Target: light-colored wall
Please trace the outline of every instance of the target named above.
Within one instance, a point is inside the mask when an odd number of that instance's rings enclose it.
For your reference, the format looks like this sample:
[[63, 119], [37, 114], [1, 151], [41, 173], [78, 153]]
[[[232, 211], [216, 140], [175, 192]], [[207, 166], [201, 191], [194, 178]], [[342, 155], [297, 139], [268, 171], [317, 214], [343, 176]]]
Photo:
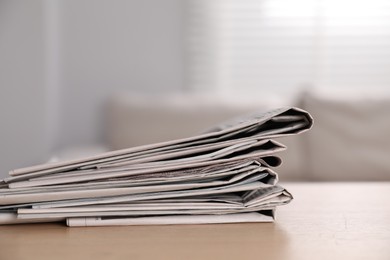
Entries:
[[25, 166], [45, 160], [48, 152], [46, 116], [47, 105], [46, 100], [44, 45], [44, 28], [43, 1], [23, 1], [1, 0], [0, 5], [0, 128], [0, 177], [5, 176], [9, 169], [18, 166]]
[[72, 145], [83, 143], [94, 143], [102, 140], [102, 113], [105, 100], [110, 93], [125, 91], [155, 93], [179, 91], [182, 87], [181, 26], [180, 0], [167, 0], [163, 1], [155, 0], [132, 1], [118, 0], [113, 1], [99, 0], [69, 0], [60, 2], [61, 18], [60, 30], [62, 39], [62, 65], [61, 114], [59, 146]]
[[0, 114], [1, 118], [0, 139], [0, 177], [5, 177], [9, 169], [45, 162], [53, 152], [64, 147], [102, 142], [103, 109], [106, 98], [116, 92], [128, 91], [158, 94], [164, 92], [180, 92], [183, 84], [182, 71], [182, 16], [180, 0], [145, 0], [141, 1], [107, 0], [43, 0], [39, 1], [19, 0], [0, 0]]

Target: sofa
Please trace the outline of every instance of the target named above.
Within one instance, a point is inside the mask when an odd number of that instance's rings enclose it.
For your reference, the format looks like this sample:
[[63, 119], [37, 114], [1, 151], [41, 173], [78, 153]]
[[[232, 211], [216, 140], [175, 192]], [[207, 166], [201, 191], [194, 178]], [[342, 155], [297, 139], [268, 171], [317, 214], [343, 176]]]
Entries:
[[[266, 110], [282, 106], [298, 106], [308, 111], [314, 116], [314, 126], [312, 130], [299, 136], [280, 138], [276, 140], [287, 145], [288, 149], [280, 155], [284, 163], [277, 170], [282, 181], [390, 181], [390, 100], [385, 94], [379, 97], [355, 96], [346, 94], [336, 95], [304, 91], [289, 101], [267, 99], [263, 102], [261, 98], [244, 99], [186, 95], [174, 95], [154, 97], [125, 94], [116, 95], [108, 100], [104, 117], [105, 132], [104, 149], [100, 147], [95, 152], [118, 149], [190, 136], [204, 131], [214, 125], [231, 118], [250, 113], [256, 110]], [[93, 153], [94, 149], [84, 149], [89, 153]], [[81, 156], [83, 152], [77, 152]]]

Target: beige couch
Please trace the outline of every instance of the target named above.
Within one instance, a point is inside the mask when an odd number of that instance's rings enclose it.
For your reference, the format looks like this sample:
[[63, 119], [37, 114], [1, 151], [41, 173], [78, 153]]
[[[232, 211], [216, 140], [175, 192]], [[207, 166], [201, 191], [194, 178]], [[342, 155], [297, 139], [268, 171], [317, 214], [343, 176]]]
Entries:
[[[279, 140], [288, 146], [288, 150], [281, 155], [284, 162], [278, 171], [282, 180], [291, 181], [390, 180], [390, 99], [370, 100], [358, 98], [346, 100], [304, 93], [294, 102], [286, 105], [295, 105], [303, 108], [312, 113], [315, 121], [314, 128], [308, 133], [295, 137], [284, 138]], [[189, 136], [202, 132], [212, 125], [230, 118], [256, 110], [266, 110], [282, 104], [278, 102], [265, 102], [242, 100], [235, 100], [186, 96], [154, 97], [156, 98], [121, 95], [110, 100], [106, 116], [106, 141], [110, 149], [117, 149]]]

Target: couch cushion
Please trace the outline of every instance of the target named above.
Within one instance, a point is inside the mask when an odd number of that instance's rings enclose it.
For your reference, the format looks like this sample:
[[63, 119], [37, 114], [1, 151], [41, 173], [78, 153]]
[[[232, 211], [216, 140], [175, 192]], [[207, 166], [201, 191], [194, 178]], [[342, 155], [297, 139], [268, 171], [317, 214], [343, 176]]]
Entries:
[[[179, 95], [181, 96], [165, 96], [160, 98], [145, 96], [118, 95], [112, 98], [108, 107], [107, 129], [106, 130], [108, 143], [111, 149], [118, 149], [151, 143], [192, 136], [200, 133], [215, 125], [232, 118], [258, 110], [266, 110], [288, 105], [286, 101], [267, 99], [263, 101], [259, 101], [259, 99], [245, 99]], [[277, 169], [281, 174], [281, 179], [286, 180], [302, 180], [303, 173], [302, 168], [303, 162], [300, 141], [297, 137], [279, 139], [289, 146], [287, 151], [281, 154], [283, 162], [282, 167]]]
[[367, 181], [390, 180], [390, 98], [382, 98], [352, 97], [349, 95], [339, 95], [335, 96], [315, 94], [306, 94], [303, 98], [303, 108], [310, 112], [313, 116], [314, 120], [314, 126], [312, 130], [304, 136], [307, 154], [306, 157], [306, 177], [315, 180], [329, 180], [333, 181], [346, 180], [363, 180]]
[[108, 142], [112, 149], [117, 149], [187, 137], [198, 134], [208, 129], [212, 126], [228, 119], [252, 112], [259, 109], [264, 110], [269, 109], [271, 105], [258, 102], [241, 102], [236, 100], [218, 99], [213, 99], [205, 97], [185, 95], [179, 96], [175, 95], [162, 97], [138, 96], [121, 95], [110, 99], [108, 111], [108, 125], [107, 132]]

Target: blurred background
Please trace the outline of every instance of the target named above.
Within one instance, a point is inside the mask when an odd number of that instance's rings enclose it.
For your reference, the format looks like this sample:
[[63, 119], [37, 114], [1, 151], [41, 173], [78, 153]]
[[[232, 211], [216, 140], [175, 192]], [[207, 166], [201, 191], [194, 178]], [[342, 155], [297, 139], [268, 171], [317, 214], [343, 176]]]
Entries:
[[281, 141], [290, 147], [282, 156], [285, 162], [280, 170], [280, 179], [297, 181], [390, 180], [390, 2], [385, 0], [145, 0], [134, 1], [114, 0], [0, 0], [0, 178], [6, 176], [11, 169], [56, 160], [69, 159], [105, 151], [193, 135], [220, 121], [255, 110], [264, 110], [282, 106], [297, 106], [305, 109], [314, 115], [315, 126], [311, 133]]

